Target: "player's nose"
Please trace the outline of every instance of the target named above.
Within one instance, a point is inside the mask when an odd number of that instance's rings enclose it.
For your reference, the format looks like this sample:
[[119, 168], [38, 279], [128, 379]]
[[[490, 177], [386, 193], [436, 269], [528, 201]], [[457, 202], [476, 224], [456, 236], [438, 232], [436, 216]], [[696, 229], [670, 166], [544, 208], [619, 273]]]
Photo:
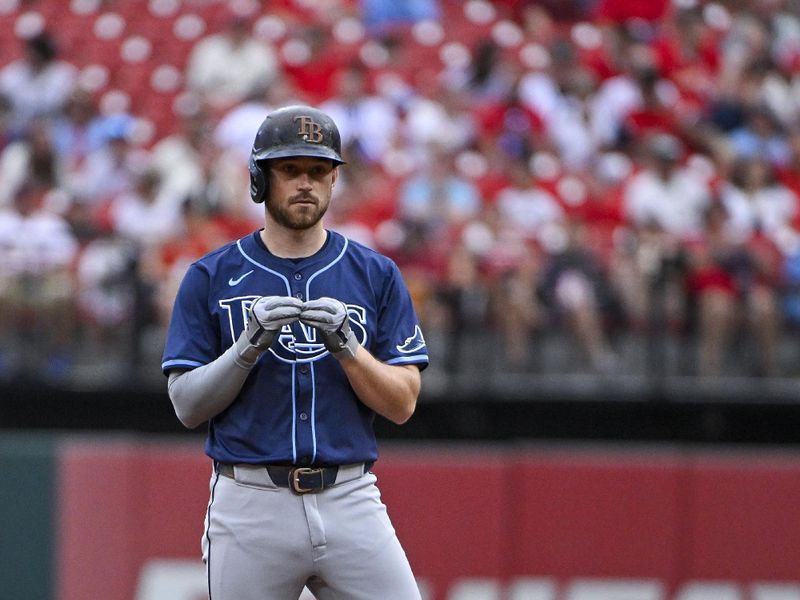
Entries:
[[311, 177], [306, 173], [301, 173], [297, 179], [297, 186], [298, 190], [309, 190], [313, 188], [312, 184]]

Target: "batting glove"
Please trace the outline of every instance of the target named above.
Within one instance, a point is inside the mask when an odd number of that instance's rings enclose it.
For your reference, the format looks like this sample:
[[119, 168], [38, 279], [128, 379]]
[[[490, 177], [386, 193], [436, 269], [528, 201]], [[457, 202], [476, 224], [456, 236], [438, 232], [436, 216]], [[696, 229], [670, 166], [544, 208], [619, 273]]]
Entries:
[[250, 344], [261, 350], [268, 348], [282, 327], [295, 321], [300, 317], [303, 304], [299, 299], [289, 296], [263, 296], [254, 301], [249, 310], [249, 317], [246, 324], [245, 333]]
[[338, 359], [355, 357], [356, 350], [359, 344], [351, 329], [345, 304], [335, 298], [323, 297], [318, 299], [305, 302], [300, 315], [300, 321], [305, 324], [316, 328], [321, 332], [324, 345], [330, 351], [332, 355]]

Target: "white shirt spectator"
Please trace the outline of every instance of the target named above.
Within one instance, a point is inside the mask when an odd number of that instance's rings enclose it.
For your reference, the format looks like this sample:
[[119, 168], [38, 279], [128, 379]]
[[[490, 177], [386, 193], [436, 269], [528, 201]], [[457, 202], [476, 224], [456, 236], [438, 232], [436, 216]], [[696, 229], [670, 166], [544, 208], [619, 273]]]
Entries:
[[0, 154], [0, 207], [9, 207], [17, 191], [25, 181], [29, 174], [31, 150], [27, 142], [19, 140], [8, 145]]
[[246, 162], [249, 158], [255, 138], [255, 134], [266, 117], [274, 108], [262, 102], [254, 101], [249, 101], [236, 106], [222, 117], [214, 131], [214, 141], [220, 150], [233, 152], [242, 160]]
[[279, 107], [306, 103], [300, 96], [292, 82], [286, 77], [279, 76], [272, 80], [267, 90], [255, 93], [226, 112], [220, 119], [213, 134], [215, 144], [224, 153], [232, 153], [242, 164], [246, 164], [252, 149], [256, 133], [268, 114]]
[[389, 146], [399, 125], [393, 104], [381, 96], [370, 94], [367, 88], [366, 74], [358, 68], [349, 68], [339, 73], [336, 80], [336, 95], [321, 104], [320, 108], [332, 117], [339, 130], [344, 148], [355, 145], [365, 159], [370, 162], [379, 162]]
[[58, 158], [53, 148], [49, 129], [43, 121], [37, 121], [30, 124], [24, 136], [7, 145], [0, 153], [0, 207], [11, 206], [12, 202], [21, 186], [32, 177], [39, 179], [44, 178], [42, 184], [47, 186], [58, 185], [64, 175], [62, 162]]
[[780, 242], [782, 232], [791, 229], [791, 223], [797, 211], [798, 200], [795, 194], [789, 189], [779, 184], [761, 187], [750, 194], [730, 183], [725, 183], [721, 190], [721, 199], [728, 213], [728, 225], [732, 233], [743, 239], [747, 239], [759, 229], [772, 239]]
[[134, 192], [129, 192], [121, 195], [113, 200], [110, 209], [110, 215], [113, 228], [119, 234], [144, 246], [149, 246], [157, 244], [179, 234], [183, 229], [183, 223], [178, 203], [169, 201], [162, 195], [151, 201]]
[[471, 140], [475, 132], [475, 125], [466, 112], [450, 110], [439, 101], [423, 96], [415, 96], [408, 100], [405, 107], [405, 119], [399, 125], [399, 136], [408, 144], [408, 150], [423, 160], [427, 160], [426, 149], [432, 145], [438, 145], [450, 152], [455, 152], [465, 147]]
[[546, 121], [550, 118], [553, 112], [557, 107], [560, 100], [558, 88], [552, 77], [548, 73], [542, 72], [530, 72], [523, 76], [520, 81], [518, 92], [521, 102]]
[[137, 175], [142, 168], [143, 157], [139, 152], [132, 148], [126, 140], [120, 138], [109, 141], [107, 145], [89, 154], [81, 169], [72, 175], [68, 184], [68, 190], [77, 197], [79, 201], [91, 204], [99, 204], [110, 200], [114, 197], [132, 189]]
[[69, 225], [62, 217], [44, 210], [37, 210], [28, 215], [23, 215], [13, 209], [0, 210], [0, 250], [4, 259], [0, 262], [0, 272], [6, 275], [18, 275], [24, 273], [35, 275], [44, 275], [55, 270], [61, 270], [70, 266], [75, 258], [79, 248], [78, 243], [71, 231]]
[[274, 51], [264, 43], [250, 37], [246, 30], [234, 35], [230, 30], [201, 39], [192, 50], [188, 60], [187, 73], [188, 87], [199, 94], [213, 107], [229, 107], [241, 101], [258, 89], [265, 89], [277, 74], [278, 64]]
[[564, 97], [553, 110], [547, 122], [547, 133], [559, 150], [559, 154], [565, 166], [571, 170], [581, 170], [588, 166], [601, 144], [594, 132], [598, 129], [594, 113], [588, 110], [586, 103], [581, 99], [573, 97]]
[[12, 107], [12, 129], [18, 132], [24, 130], [33, 119], [53, 116], [64, 107], [73, 90], [77, 76], [77, 67], [55, 57], [55, 49], [51, 39], [44, 33], [36, 37], [26, 41], [26, 56], [8, 64], [0, 70], [0, 92], [10, 100]]
[[352, 103], [347, 103], [338, 98], [334, 98], [321, 104], [320, 109], [330, 115], [338, 127], [344, 148], [356, 142], [368, 161], [378, 162], [389, 147], [398, 123], [394, 110], [391, 104], [382, 98], [374, 96], [366, 96]]
[[682, 167], [676, 167], [665, 177], [660, 177], [654, 170], [646, 169], [634, 175], [625, 187], [624, 194], [624, 206], [629, 219], [637, 226], [656, 225], [679, 240], [701, 233], [703, 224], [703, 213], [710, 201], [710, 191], [705, 181], [694, 172]]
[[527, 187], [523, 188], [512, 186], [498, 192], [496, 200], [497, 209], [504, 227], [519, 234], [525, 239], [538, 240], [547, 228], [555, 224], [563, 223], [565, 219], [565, 212], [556, 199], [545, 190], [534, 187]]
[[641, 106], [643, 102], [641, 90], [634, 80], [627, 75], [619, 75], [608, 79], [601, 84], [597, 92], [590, 100], [590, 112], [599, 118], [593, 119], [595, 137], [601, 145], [612, 144], [616, 139], [624, 122], [629, 115]]

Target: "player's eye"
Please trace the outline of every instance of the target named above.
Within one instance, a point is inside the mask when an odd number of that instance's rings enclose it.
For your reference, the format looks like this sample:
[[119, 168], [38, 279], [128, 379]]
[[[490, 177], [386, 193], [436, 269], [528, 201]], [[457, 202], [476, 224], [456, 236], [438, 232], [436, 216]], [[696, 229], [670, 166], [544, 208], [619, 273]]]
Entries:
[[294, 165], [288, 163], [279, 166], [279, 172], [289, 177], [296, 177], [299, 171]]

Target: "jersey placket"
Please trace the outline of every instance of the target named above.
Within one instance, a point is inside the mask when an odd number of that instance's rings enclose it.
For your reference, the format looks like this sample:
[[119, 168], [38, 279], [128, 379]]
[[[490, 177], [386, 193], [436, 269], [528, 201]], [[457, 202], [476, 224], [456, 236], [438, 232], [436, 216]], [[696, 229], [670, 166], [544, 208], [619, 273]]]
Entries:
[[[298, 362], [293, 370], [295, 394], [293, 409], [294, 413], [296, 453], [296, 463], [302, 465], [311, 464], [315, 458], [316, 450], [314, 403], [315, 398], [313, 365], [309, 362]], [[292, 294], [297, 298], [303, 301], [307, 299], [305, 291], [306, 281], [302, 271], [297, 270], [290, 275], [290, 282]], [[299, 324], [294, 325], [299, 328]]]

